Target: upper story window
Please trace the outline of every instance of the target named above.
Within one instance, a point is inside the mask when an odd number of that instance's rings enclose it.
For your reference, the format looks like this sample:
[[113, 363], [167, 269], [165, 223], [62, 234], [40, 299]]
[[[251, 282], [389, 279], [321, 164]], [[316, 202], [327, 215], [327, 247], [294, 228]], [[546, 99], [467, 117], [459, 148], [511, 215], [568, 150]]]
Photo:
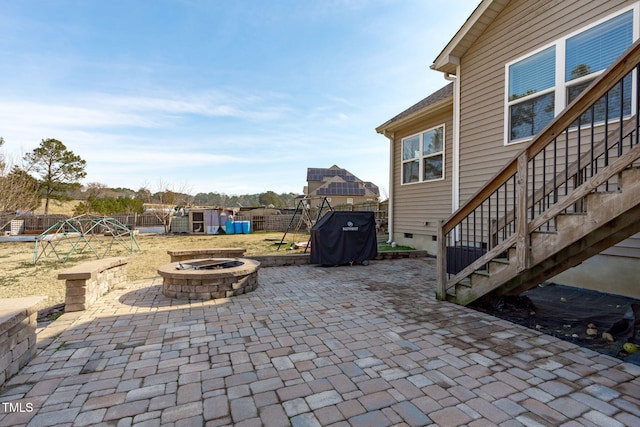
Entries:
[[555, 93], [555, 68], [556, 50], [554, 45], [548, 48], [514, 64], [509, 67], [509, 87], [510, 141], [528, 137], [537, 134], [554, 116]]
[[444, 125], [439, 126], [406, 138], [402, 139], [402, 183], [406, 184], [410, 183], [432, 181], [444, 178]]
[[[506, 65], [507, 87], [506, 130], [505, 141], [511, 143], [529, 139], [543, 129], [566, 105], [572, 101], [600, 74], [618, 58], [633, 42], [634, 10], [630, 9], [580, 32], [565, 37], [546, 47], [524, 58]], [[609, 117], [619, 117], [622, 97], [623, 115], [631, 114], [631, 79], [627, 78], [617, 90], [618, 96], [609, 96]], [[594, 117], [589, 113], [582, 118], [582, 123], [589, 121], [599, 122], [604, 120], [606, 107], [603, 98], [594, 109]]]

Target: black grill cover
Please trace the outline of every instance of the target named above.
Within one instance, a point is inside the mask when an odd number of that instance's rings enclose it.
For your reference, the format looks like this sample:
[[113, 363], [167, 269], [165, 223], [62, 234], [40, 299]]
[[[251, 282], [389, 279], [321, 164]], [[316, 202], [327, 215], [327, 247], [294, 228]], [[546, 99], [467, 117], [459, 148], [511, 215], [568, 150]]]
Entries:
[[355, 262], [361, 262], [375, 258], [377, 254], [376, 227], [374, 213], [365, 211], [331, 211], [322, 217], [311, 229], [311, 247], [310, 262], [314, 264], [331, 265], [337, 265]]

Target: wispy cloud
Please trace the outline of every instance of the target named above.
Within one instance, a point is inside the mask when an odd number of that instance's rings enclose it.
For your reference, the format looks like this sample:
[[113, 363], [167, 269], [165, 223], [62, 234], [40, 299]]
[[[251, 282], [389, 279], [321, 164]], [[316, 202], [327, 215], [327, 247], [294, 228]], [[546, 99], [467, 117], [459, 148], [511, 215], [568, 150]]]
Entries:
[[206, 90], [201, 92], [193, 93], [185, 92], [177, 94], [168, 94], [161, 96], [150, 96], [146, 95], [136, 96], [127, 95], [121, 96], [109, 94], [98, 94], [88, 97], [87, 101], [108, 108], [112, 108], [122, 111], [145, 112], [149, 114], [162, 113], [173, 115], [198, 115], [208, 117], [232, 117], [250, 120], [271, 120], [280, 118], [289, 108], [281, 102], [281, 97], [276, 94], [267, 94], [261, 97], [251, 94], [240, 93], [236, 91], [221, 92], [221, 91]]
[[105, 94], [72, 94], [65, 99], [47, 100], [0, 100], [0, 121], [10, 123], [13, 130], [58, 129], [121, 128], [164, 128], [193, 116], [204, 118], [232, 118], [251, 121], [267, 121], [281, 119], [291, 108], [277, 100], [267, 99], [239, 94], [206, 91], [202, 93], [177, 94], [164, 96], [141, 96]]
[[0, 28], [0, 53], [9, 59], [0, 64], [0, 134], [6, 141], [4, 149], [20, 156], [36, 147], [43, 138], [57, 138], [88, 162], [88, 181], [135, 188], [142, 181], [168, 180], [197, 182], [195, 190], [244, 191], [297, 191], [303, 186], [306, 167], [327, 167], [335, 163], [379, 185], [388, 181], [388, 141], [375, 133], [374, 128], [446, 83], [439, 74], [430, 72], [427, 67], [465, 18], [463, 7], [446, 0], [375, 1], [347, 0], [266, 2], [255, 0], [240, 3], [184, 0], [160, 3], [152, 10], [136, 2], [126, 6], [104, 2], [47, 2], [24, 0], [3, 6], [4, 25]]

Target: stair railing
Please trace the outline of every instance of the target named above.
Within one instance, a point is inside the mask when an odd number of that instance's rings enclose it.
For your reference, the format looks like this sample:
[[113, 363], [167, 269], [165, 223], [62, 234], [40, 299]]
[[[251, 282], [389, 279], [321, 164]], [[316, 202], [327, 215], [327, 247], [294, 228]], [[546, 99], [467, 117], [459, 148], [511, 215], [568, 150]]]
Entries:
[[637, 41], [554, 119], [515, 157], [466, 203], [446, 220], [440, 222], [438, 229], [438, 277], [437, 298], [446, 299], [447, 291], [475, 272], [489, 268], [488, 262], [504, 255], [515, 248], [516, 268], [519, 273], [530, 267], [530, 236], [532, 232], [556, 232], [555, 219], [559, 213], [579, 214], [584, 212], [583, 198], [592, 191], [617, 191], [617, 174], [640, 158], [639, 134], [640, 122], [638, 111], [640, 96], [640, 41]]

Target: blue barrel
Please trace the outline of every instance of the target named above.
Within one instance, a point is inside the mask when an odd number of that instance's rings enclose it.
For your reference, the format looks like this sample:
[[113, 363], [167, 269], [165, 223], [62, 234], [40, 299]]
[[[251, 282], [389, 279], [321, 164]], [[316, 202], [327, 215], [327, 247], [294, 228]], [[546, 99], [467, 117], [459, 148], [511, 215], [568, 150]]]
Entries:
[[225, 228], [226, 234], [235, 234], [235, 226], [234, 221], [229, 220], [226, 222], [226, 226]]
[[245, 234], [249, 234], [250, 232], [250, 228], [251, 222], [249, 221], [242, 221], [242, 232]]
[[235, 234], [242, 234], [243, 231], [242, 226], [242, 221], [236, 221], [234, 224], [234, 228]]

